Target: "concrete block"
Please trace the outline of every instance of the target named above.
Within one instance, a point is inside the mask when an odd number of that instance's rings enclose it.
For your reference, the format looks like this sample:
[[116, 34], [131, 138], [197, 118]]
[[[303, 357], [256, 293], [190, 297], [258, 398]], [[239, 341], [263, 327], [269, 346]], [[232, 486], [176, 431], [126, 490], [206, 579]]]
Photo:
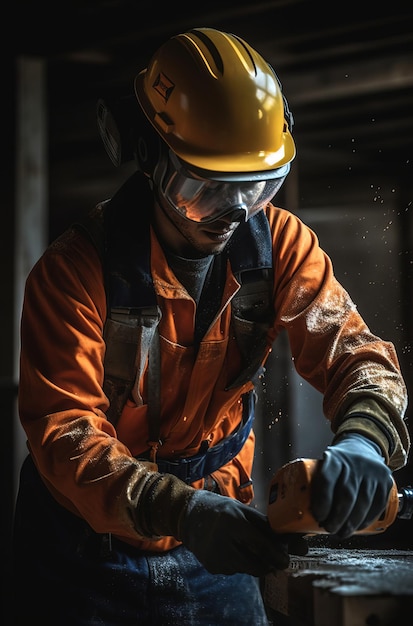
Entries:
[[387, 550], [345, 550], [337, 548], [312, 548], [305, 557], [292, 557], [289, 569], [266, 576], [263, 586], [263, 597], [270, 614], [286, 618], [282, 623], [292, 626], [398, 626], [406, 620], [401, 617], [413, 614], [413, 551]]

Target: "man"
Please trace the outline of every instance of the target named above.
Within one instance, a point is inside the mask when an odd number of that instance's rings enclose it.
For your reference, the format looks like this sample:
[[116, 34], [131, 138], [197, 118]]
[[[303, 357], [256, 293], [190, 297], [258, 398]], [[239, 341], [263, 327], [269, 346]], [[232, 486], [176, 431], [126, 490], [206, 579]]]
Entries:
[[259, 577], [288, 565], [288, 538], [273, 534], [265, 515], [252, 507], [254, 383], [280, 330], [286, 329], [298, 374], [324, 394], [324, 411], [332, 426], [333, 440], [325, 452], [312, 489], [312, 513], [327, 531], [344, 538], [374, 521], [385, 508], [394, 470], [405, 464], [410, 443], [405, 424], [406, 392], [393, 346], [372, 335], [349, 297], [334, 277], [331, 262], [318, 245], [317, 236], [296, 217], [270, 203], [282, 185], [295, 155], [291, 115], [274, 71], [257, 52], [237, 36], [202, 27], [171, 38], [155, 54], [148, 66], [135, 79], [135, 95], [121, 130], [102, 104], [100, 112], [101, 131], [114, 162], [133, 152], [139, 171], [85, 222], [72, 228], [50, 246], [28, 276], [22, 319], [19, 409], [31, 453], [23, 465], [16, 508], [14, 542], [18, 623], [38, 620], [43, 624], [249, 624], [267, 624], [259, 588]]

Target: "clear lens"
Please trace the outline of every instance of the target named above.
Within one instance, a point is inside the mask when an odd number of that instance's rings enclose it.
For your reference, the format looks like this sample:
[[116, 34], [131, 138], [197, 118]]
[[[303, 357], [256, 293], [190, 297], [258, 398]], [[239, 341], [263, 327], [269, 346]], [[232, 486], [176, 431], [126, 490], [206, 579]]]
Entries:
[[198, 176], [194, 173], [189, 171], [174, 154], [170, 152], [168, 168], [163, 180], [162, 191], [166, 199], [180, 214], [193, 221], [200, 222], [210, 222], [241, 207], [247, 210], [248, 218], [264, 207], [275, 194], [283, 183], [286, 173], [284, 167], [280, 178], [274, 178], [263, 180], [220, 182]]

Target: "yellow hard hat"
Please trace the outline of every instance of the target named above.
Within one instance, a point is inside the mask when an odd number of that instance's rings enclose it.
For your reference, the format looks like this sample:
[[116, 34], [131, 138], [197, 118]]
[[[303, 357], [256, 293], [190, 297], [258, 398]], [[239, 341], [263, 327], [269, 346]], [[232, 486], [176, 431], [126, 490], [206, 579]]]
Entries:
[[292, 120], [277, 77], [273, 69], [256, 50], [239, 37], [210, 28], [197, 28], [171, 38], [159, 48], [146, 68], [138, 74], [135, 80], [135, 92], [142, 109], [153, 126], [166, 143], [177, 156], [193, 167], [213, 172], [244, 173], [263, 173], [270, 177], [272, 171], [291, 162], [295, 155], [295, 147], [290, 128]]

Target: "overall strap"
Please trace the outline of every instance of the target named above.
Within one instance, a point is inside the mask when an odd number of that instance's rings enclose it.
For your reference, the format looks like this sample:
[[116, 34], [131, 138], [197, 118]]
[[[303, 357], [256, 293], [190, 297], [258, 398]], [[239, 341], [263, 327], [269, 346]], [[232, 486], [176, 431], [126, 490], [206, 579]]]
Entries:
[[243, 360], [243, 367], [240, 373], [228, 387], [230, 389], [240, 386], [250, 380], [255, 382], [264, 371], [262, 364], [268, 345], [268, 332], [274, 318], [272, 240], [268, 221], [265, 212], [261, 211], [238, 227], [230, 241], [229, 250], [229, 257], [234, 275], [242, 286], [232, 300], [232, 321], [234, 332]]
[[160, 399], [160, 362], [158, 328], [162, 313], [157, 305], [150, 268], [149, 208], [153, 201], [146, 179], [138, 171], [127, 180], [112, 199], [101, 204], [82, 220], [74, 224], [90, 237], [102, 259], [107, 303], [107, 316], [103, 334], [106, 345], [104, 366], [105, 374], [103, 389], [111, 402], [106, 415], [112, 423], [116, 425], [128, 397], [132, 397], [138, 406], [143, 402], [139, 392], [139, 382], [148, 361], [149, 390], [148, 413], [150, 432], [150, 445], [156, 448], [159, 429]]
[[108, 418], [116, 425], [128, 396], [132, 397], [137, 406], [142, 405], [143, 401], [139, 391], [139, 384], [147, 363], [149, 392], [148, 403], [149, 447], [156, 455], [160, 428], [160, 356], [158, 327], [162, 314], [157, 304], [150, 266], [150, 211], [153, 201], [147, 180], [137, 171], [120, 189], [109, 202], [105, 212], [106, 247], [105, 252], [105, 276], [108, 306], [108, 316], [104, 331], [107, 348], [105, 360], [105, 382], [104, 389], [111, 401]]

